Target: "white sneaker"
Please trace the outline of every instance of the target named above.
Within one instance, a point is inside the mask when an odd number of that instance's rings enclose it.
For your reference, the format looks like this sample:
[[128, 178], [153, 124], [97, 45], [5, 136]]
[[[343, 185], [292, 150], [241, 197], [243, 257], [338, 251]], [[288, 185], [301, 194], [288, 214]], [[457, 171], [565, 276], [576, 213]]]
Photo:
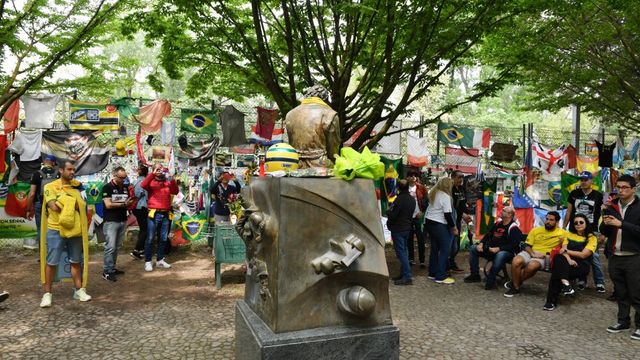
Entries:
[[149, 262], [145, 262], [145, 268], [144, 266], [145, 271], [149, 272], [153, 271], [153, 265], [151, 261], [147, 261]]
[[87, 288], [80, 288], [74, 292], [73, 298], [82, 302], [90, 301], [92, 298], [91, 296], [87, 294], [86, 289]]
[[50, 293], [45, 293], [42, 298], [40, 305], [41, 308], [46, 308], [51, 307], [52, 303], [52, 294]]
[[163, 259], [159, 261], [156, 261], [156, 267], [161, 268], [167, 269], [171, 268], [171, 265], [164, 260], [166, 259]]

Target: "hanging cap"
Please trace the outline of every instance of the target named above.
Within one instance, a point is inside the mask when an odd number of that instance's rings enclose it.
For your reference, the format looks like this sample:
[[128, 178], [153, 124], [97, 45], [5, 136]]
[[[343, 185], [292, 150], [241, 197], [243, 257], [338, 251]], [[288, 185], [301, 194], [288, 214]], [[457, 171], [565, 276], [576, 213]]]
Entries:
[[125, 141], [123, 140], [118, 140], [115, 145], [116, 151], [116, 155], [119, 156], [124, 156], [127, 154]]
[[583, 171], [577, 176], [581, 179], [593, 179], [593, 176], [591, 172], [587, 171]]

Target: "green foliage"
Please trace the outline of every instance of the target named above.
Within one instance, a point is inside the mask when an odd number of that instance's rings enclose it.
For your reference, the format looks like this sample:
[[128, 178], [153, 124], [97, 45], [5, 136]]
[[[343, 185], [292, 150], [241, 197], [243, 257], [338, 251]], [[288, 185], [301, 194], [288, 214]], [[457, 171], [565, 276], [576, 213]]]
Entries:
[[[331, 104], [340, 117], [343, 139], [347, 139], [359, 129], [366, 128], [354, 143], [357, 148], [370, 139], [372, 145], [386, 134], [394, 121], [411, 111], [411, 104], [430, 93], [437, 85], [446, 82], [449, 70], [456, 64], [471, 62], [472, 49], [488, 34], [507, 25], [512, 16], [528, 11], [536, 12], [535, 2], [523, 0], [502, 1], [484, 0], [428, 0], [405, 2], [385, 0], [337, 1], [273, 1], [208, 0], [195, 2], [188, 0], [157, 1], [147, 10], [142, 10], [128, 17], [125, 23], [125, 34], [130, 35], [141, 29], [145, 31], [147, 44], [160, 44], [160, 62], [170, 78], [180, 78], [186, 69], [195, 69], [195, 74], [188, 81], [186, 92], [193, 96], [209, 90], [219, 95], [238, 100], [257, 95], [264, 95], [274, 99], [283, 114], [297, 105], [297, 96], [310, 86], [321, 82], [331, 93]], [[469, 96], [461, 101], [447, 104], [417, 127], [434, 122], [460, 105], [493, 93], [504, 83], [505, 73], [496, 73], [496, 76], [476, 84]], [[372, 130], [379, 122], [385, 125], [374, 137]]]
[[552, 1], [545, 12], [535, 15], [529, 14], [513, 18], [513, 25], [509, 31], [497, 32], [491, 35], [483, 48], [482, 56], [485, 62], [493, 64], [499, 69], [512, 74], [510, 80], [527, 85], [529, 90], [531, 108], [556, 110], [571, 104], [577, 104], [607, 124], [617, 124], [628, 129], [637, 130], [640, 124], [640, 77], [638, 72], [640, 55], [640, 3], [636, 1], [596, 0], [566, 1]]

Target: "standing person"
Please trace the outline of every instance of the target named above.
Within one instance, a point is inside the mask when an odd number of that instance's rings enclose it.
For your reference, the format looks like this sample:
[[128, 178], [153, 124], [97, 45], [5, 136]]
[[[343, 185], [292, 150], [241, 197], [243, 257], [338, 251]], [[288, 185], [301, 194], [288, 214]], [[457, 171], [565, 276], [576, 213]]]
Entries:
[[[601, 214], [601, 210], [603, 203], [603, 194], [592, 188], [593, 180], [592, 172], [584, 171], [579, 174], [580, 183], [580, 187], [570, 192], [568, 199], [567, 211], [564, 219], [562, 228], [566, 229], [568, 224], [572, 223], [577, 214], [582, 214], [586, 216], [590, 224], [590, 226], [597, 230]], [[590, 259], [592, 261], [593, 277], [597, 292], [605, 293], [605, 278], [597, 248]], [[586, 285], [586, 274], [584, 278], [580, 278], [578, 284], [578, 289], [583, 290]]]
[[564, 241], [559, 253], [554, 257], [548, 289], [546, 302], [542, 310], [553, 311], [557, 306], [561, 291], [565, 296], [574, 294], [575, 291], [570, 284], [571, 280], [587, 275], [591, 265], [591, 257], [596, 249], [597, 243], [597, 239], [592, 230], [592, 226], [587, 216], [583, 214], [576, 214], [573, 221], [571, 229]]
[[35, 220], [37, 232], [37, 239], [36, 244], [40, 244], [41, 226], [42, 202], [43, 200], [44, 186], [59, 177], [59, 174], [55, 171], [56, 159], [54, 155], [47, 155], [44, 160], [42, 169], [34, 173], [31, 178], [30, 185], [31, 183], [30, 190], [28, 197], [27, 219], [32, 219], [35, 215]]
[[471, 218], [469, 213], [464, 186], [463, 184], [464, 180], [464, 176], [462, 172], [456, 169], [451, 175], [453, 181], [453, 185], [451, 195], [453, 199], [453, 211], [455, 225], [457, 229], [457, 233], [454, 237], [450, 254], [448, 268], [452, 272], [459, 273], [464, 271], [457, 266], [455, 259], [460, 249], [460, 234], [462, 221], [469, 222]]
[[[87, 223], [82, 221], [72, 224], [73, 228], [68, 229], [68, 216], [78, 219], [82, 218], [81, 213], [86, 211], [86, 204], [83, 200], [79, 190], [81, 183], [74, 179], [75, 171], [75, 165], [70, 161], [65, 161], [60, 170], [60, 179], [55, 180], [44, 186], [44, 203], [47, 207], [47, 231], [46, 235], [47, 249], [45, 272], [44, 293], [40, 304], [43, 308], [52, 306], [52, 298], [51, 289], [56, 267], [60, 262], [60, 258], [63, 250], [67, 251], [69, 259], [71, 274], [75, 288], [73, 298], [83, 302], [91, 300], [91, 296], [87, 294], [86, 290], [82, 285], [80, 264], [82, 260], [83, 246], [82, 232], [87, 233], [81, 227], [87, 227]], [[61, 233], [64, 224], [65, 235], [72, 232], [74, 236], [62, 237]]]
[[517, 250], [522, 237], [522, 233], [515, 218], [515, 208], [508, 206], [502, 209], [499, 220], [492, 226], [479, 244], [471, 246], [469, 250], [470, 275], [463, 279], [465, 283], [481, 282], [481, 278], [479, 272], [479, 256], [493, 262], [490, 270], [486, 277], [485, 290], [489, 290], [496, 289], [496, 276], [506, 263], [510, 262], [513, 258]]
[[425, 267], [425, 242], [424, 233], [422, 227], [422, 219], [426, 206], [427, 188], [418, 181], [418, 173], [414, 171], [410, 171], [407, 176], [408, 188], [409, 193], [412, 197], [416, 204], [411, 223], [411, 232], [407, 241], [409, 264], [411, 265], [415, 265], [414, 246], [414, 236], [417, 237], [419, 260], [421, 269]]
[[401, 275], [393, 279], [395, 285], [413, 285], [412, 276], [407, 251], [407, 246], [412, 227], [413, 217], [415, 211], [416, 205], [415, 199], [409, 194], [409, 185], [406, 179], [398, 181], [398, 189], [399, 193], [396, 199], [391, 203], [387, 212], [388, 221], [387, 226], [391, 233], [396, 254], [400, 262], [401, 268]]
[[606, 245], [610, 254], [609, 261], [609, 273], [614, 285], [618, 306], [617, 323], [607, 328], [609, 333], [616, 333], [630, 329], [630, 316], [631, 308], [635, 308], [635, 321], [636, 329], [630, 337], [635, 340], [640, 340], [640, 200], [635, 194], [636, 181], [631, 175], [622, 175], [617, 180], [616, 185], [618, 192], [618, 199], [611, 204], [611, 211], [606, 213], [600, 228], [602, 233], [608, 238]]
[[116, 268], [118, 252], [122, 246], [125, 237], [127, 216], [127, 207], [131, 205], [133, 201], [129, 196], [128, 188], [123, 184], [127, 176], [126, 171], [123, 167], [119, 166], [113, 170], [113, 177], [111, 181], [103, 186], [102, 195], [104, 206], [104, 217], [103, 232], [105, 236], [104, 260], [102, 277], [106, 280], [115, 282], [117, 279], [117, 275], [121, 275], [125, 272]]
[[148, 196], [147, 203], [149, 211], [148, 215], [147, 232], [147, 240], [145, 246], [145, 271], [153, 271], [152, 257], [153, 241], [158, 232], [158, 240], [156, 262], [156, 267], [168, 269], [172, 266], [165, 259], [165, 253], [167, 246], [167, 239], [172, 213], [171, 196], [177, 194], [179, 190], [175, 179], [169, 179], [163, 165], [159, 163], [155, 163], [150, 174], [141, 182], [141, 187], [147, 191]]
[[428, 193], [429, 204], [426, 211], [426, 228], [431, 240], [430, 258], [428, 272], [428, 277], [441, 284], [454, 284], [455, 280], [447, 274], [448, 261], [452, 246], [453, 237], [459, 233], [455, 225], [452, 210], [452, 199], [451, 194], [453, 182], [451, 178], [446, 177], [439, 180], [435, 186]]
[[[234, 194], [239, 194], [241, 189], [240, 183], [238, 181], [235, 176], [227, 172], [223, 172], [218, 179], [213, 185], [211, 190], [213, 199], [215, 201], [214, 208], [214, 216], [216, 224], [225, 223], [230, 223], [230, 211], [226, 205], [230, 202], [230, 197]], [[233, 181], [233, 185], [228, 182]]]
[[134, 194], [138, 201], [134, 210], [133, 213], [136, 218], [139, 228], [138, 236], [134, 250], [129, 254], [135, 259], [142, 259], [144, 256], [145, 243], [147, 239], [148, 215], [147, 199], [148, 197], [147, 191], [141, 187], [142, 182], [149, 172], [147, 167], [143, 163], [139, 163], [137, 171], [138, 177], [134, 185]]
[[507, 290], [503, 296], [510, 298], [520, 293], [520, 287], [524, 281], [534, 276], [539, 270], [544, 269], [547, 255], [556, 247], [560, 245], [567, 236], [567, 232], [558, 226], [560, 219], [560, 214], [554, 210], [547, 213], [544, 226], [535, 228], [529, 232], [525, 245], [525, 249], [517, 254], [512, 261], [511, 271], [512, 281], [508, 281], [504, 285]]

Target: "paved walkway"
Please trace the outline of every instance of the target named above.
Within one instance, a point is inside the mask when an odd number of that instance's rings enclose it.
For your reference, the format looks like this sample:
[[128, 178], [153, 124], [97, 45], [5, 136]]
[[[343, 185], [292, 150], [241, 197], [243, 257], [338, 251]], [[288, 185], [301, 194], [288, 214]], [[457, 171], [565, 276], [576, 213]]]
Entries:
[[[11, 298], [0, 306], [0, 359], [31, 359], [50, 358], [65, 359], [91, 357], [98, 359], [232, 359], [234, 346], [234, 301], [242, 297], [244, 285], [227, 283], [220, 291], [215, 289], [212, 260], [202, 248], [198, 251], [171, 255], [174, 269], [149, 273], [142, 272], [142, 263], [123, 255], [119, 260], [119, 266], [128, 272], [116, 283], [109, 283], [99, 278], [101, 260], [98, 254], [91, 256], [89, 293], [95, 297], [91, 302], [83, 304], [71, 300], [70, 284], [56, 284], [54, 291], [54, 306], [49, 309], [39, 309], [40, 291], [37, 282], [37, 265], [31, 256], [0, 253], [0, 262], [3, 266], [0, 276], [0, 287], [11, 292]], [[597, 294], [593, 289], [587, 289], [571, 301], [563, 301], [555, 312], [542, 311], [548, 274], [540, 274], [524, 286], [522, 295], [511, 299], [504, 298], [501, 291], [485, 291], [481, 284], [462, 284], [463, 274], [455, 277], [460, 281], [453, 286], [439, 285], [427, 280], [422, 269], [416, 268], [415, 286], [389, 286], [394, 321], [401, 331], [401, 359], [517, 359], [534, 358], [557, 359], [637, 359], [640, 351], [640, 342], [630, 340], [629, 333], [609, 334], [604, 330], [615, 320], [615, 304], [605, 300], [606, 295]], [[387, 255], [393, 275], [397, 265], [392, 254]], [[239, 275], [239, 268], [227, 266], [227, 275]]]

